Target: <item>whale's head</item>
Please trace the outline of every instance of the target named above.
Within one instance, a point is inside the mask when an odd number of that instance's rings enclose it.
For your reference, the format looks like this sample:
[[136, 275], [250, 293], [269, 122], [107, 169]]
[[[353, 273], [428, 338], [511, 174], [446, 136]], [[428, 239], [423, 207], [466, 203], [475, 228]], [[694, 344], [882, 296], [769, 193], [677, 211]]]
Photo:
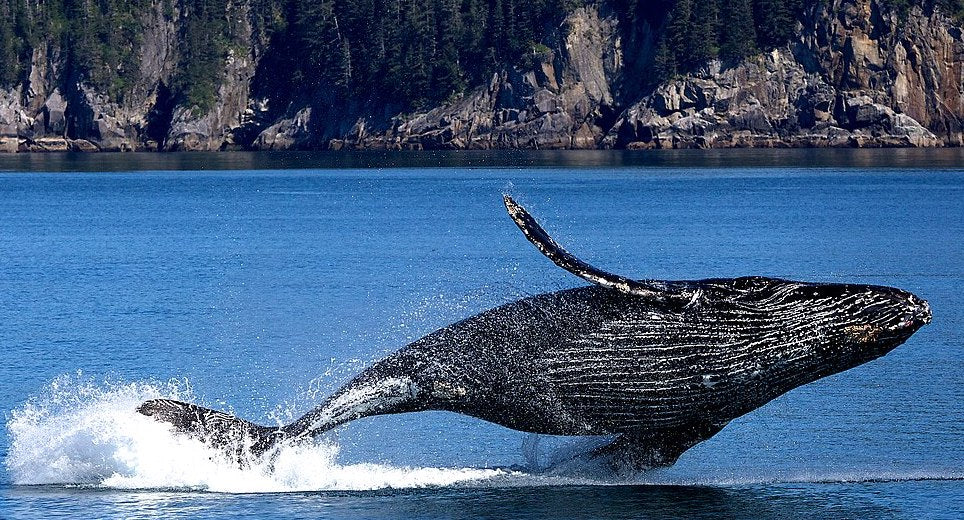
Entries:
[[[918, 330], [932, 321], [932, 314], [928, 303], [912, 293], [891, 287], [860, 285], [844, 285], [839, 290], [842, 309], [845, 315], [849, 312], [853, 313], [856, 324], [841, 326], [845, 336], [841, 343], [853, 350], [856, 358], [862, 362], [877, 358], [889, 352], [905, 341]], [[838, 290], [833, 287], [826, 291], [832, 293]]]
[[799, 375], [805, 382], [846, 370], [883, 356], [901, 344], [932, 319], [931, 311], [926, 301], [904, 290], [877, 285], [809, 283], [767, 278], [754, 277], [730, 280], [728, 291], [732, 298], [727, 304], [729, 309], [743, 309], [746, 313], [746, 322], [759, 329], [751, 331], [748, 349], [753, 357], [777, 377], [790, 373]]

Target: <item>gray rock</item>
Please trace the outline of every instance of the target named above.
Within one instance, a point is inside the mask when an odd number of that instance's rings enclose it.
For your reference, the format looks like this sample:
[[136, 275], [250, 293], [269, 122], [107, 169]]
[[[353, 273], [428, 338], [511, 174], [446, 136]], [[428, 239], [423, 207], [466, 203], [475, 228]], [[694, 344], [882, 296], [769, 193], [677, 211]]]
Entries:
[[[298, 112], [293, 118], [281, 120], [267, 128], [258, 135], [254, 143], [254, 147], [261, 150], [280, 150], [301, 148], [310, 138], [310, 132], [308, 127], [311, 117], [311, 108], [305, 108]], [[344, 140], [339, 140], [331, 146], [338, 149], [344, 148]]]
[[96, 145], [89, 141], [84, 139], [75, 139], [69, 141], [70, 151], [91, 152], [96, 152], [101, 150]]
[[560, 111], [562, 107], [561, 101], [557, 96], [547, 89], [541, 89], [536, 92], [532, 99], [533, 104], [536, 110], [541, 113], [552, 113]]
[[63, 135], [66, 129], [66, 118], [67, 102], [61, 94], [59, 89], [55, 89], [44, 103], [43, 108], [44, 131], [48, 134]]
[[242, 128], [245, 110], [248, 110], [251, 81], [254, 76], [256, 65], [252, 57], [238, 54], [232, 48], [225, 63], [225, 74], [217, 93], [215, 105], [209, 110], [202, 113], [194, 106], [181, 106], [175, 109], [165, 144], [166, 149], [173, 151], [201, 151], [226, 149], [235, 146], [234, 134]]
[[19, 89], [8, 90], [0, 89], [0, 139], [4, 139], [3, 151], [16, 151], [16, 146], [11, 147], [11, 142], [16, 143], [18, 137], [22, 119], [22, 107], [20, 102], [21, 94]]

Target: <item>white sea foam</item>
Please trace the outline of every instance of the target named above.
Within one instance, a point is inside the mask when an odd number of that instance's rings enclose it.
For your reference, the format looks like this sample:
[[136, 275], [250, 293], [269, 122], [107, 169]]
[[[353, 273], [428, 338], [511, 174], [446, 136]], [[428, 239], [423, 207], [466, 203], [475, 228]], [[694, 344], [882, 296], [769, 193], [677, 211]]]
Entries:
[[192, 398], [188, 384], [175, 382], [164, 384], [134, 383], [93, 383], [76, 376], [58, 378], [40, 394], [12, 412], [7, 427], [11, 443], [5, 463], [14, 484], [66, 484], [135, 489], [193, 489], [223, 492], [278, 492], [320, 490], [361, 490], [455, 485], [511, 477], [512, 472], [499, 469], [460, 468], [410, 468], [373, 464], [342, 465], [337, 463], [338, 446], [328, 441], [282, 448], [271, 461], [242, 468], [228, 461], [218, 452], [195, 440], [173, 432], [170, 427], [136, 412], [136, 407], [145, 400], [160, 397], [187, 400]]
[[5, 463], [12, 482], [19, 485], [61, 484], [122, 489], [185, 489], [235, 493], [343, 490], [368, 490], [394, 488], [560, 485], [603, 483], [579, 474], [531, 474], [524, 471], [495, 468], [405, 467], [371, 463], [341, 464], [337, 462], [339, 446], [332, 441], [323, 439], [313, 444], [283, 446], [269, 459], [242, 468], [202, 442], [174, 432], [168, 425], [137, 413], [135, 408], [147, 399], [168, 398], [191, 401], [194, 397], [187, 382], [151, 383], [97, 383], [77, 375], [58, 378], [39, 394], [11, 413], [7, 426], [11, 444]]
[[585, 439], [526, 442], [523, 455], [529, 461], [526, 470], [482, 468], [401, 467], [380, 464], [339, 464], [339, 445], [327, 439], [312, 444], [283, 446], [270, 460], [242, 468], [224, 458], [220, 452], [184, 435], [175, 434], [169, 426], [137, 413], [135, 408], [145, 400], [162, 397], [192, 401], [190, 386], [183, 380], [166, 383], [95, 383], [78, 375], [57, 378], [45, 390], [11, 413], [7, 424], [10, 446], [5, 463], [14, 485], [58, 484], [127, 489], [190, 489], [229, 493], [383, 489], [455, 486], [512, 487], [516, 486], [641, 484], [738, 485], [778, 482], [846, 482], [880, 480], [964, 479], [961, 473], [919, 471], [903, 472], [845, 471], [840, 472], [776, 471], [765, 474], [735, 474], [728, 471], [694, 473], [679, 467], [633, 475], [614, 475], [605, 465], [578, 455], [599, 444], [600, 440]]

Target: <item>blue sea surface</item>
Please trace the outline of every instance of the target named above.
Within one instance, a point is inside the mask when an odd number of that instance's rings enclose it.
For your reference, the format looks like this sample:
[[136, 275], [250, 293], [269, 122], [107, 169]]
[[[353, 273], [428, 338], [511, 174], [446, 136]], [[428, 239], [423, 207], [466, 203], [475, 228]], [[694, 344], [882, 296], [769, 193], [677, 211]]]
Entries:
[[[0, 408], [6, 427], [0, 435], [0, 518], [666, 518], [962, 518], [964, 505], [964, 151], [746, 151], [693, 153], [377, 154], [205, 154], [0, 156]], [[794, 390], [732, 423], [718, 435], [688, 451], [674, 467], [630, 476], [555, 465], [584, 440], [527, 435], [465, 416], [436, 412], [367, 418], [338, 428], [313, 445], [282, 454], [272, 467], [236, 468], [133, 410], [144, 398], [182, 398], [269, 425], [289, 421], [307, 411], [368, 364], [441, 326], [521, 297], [585, 284], [550, 262], [528, 243], [506, 214], [500, 196], [513, 193], [570, 252], [603, 269], [634, 278], [683, 279], [761, 275], [812, 281], [870, 283], [900, 287], [929, 300], [935, 320], [882, 359]]]

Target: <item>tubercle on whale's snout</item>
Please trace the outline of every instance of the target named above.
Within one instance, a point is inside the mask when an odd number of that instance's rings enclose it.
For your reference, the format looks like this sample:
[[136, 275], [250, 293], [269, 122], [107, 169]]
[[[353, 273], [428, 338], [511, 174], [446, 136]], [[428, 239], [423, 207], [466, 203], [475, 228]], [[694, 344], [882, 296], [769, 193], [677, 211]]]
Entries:
[[915, 295], [910, 294], [909, 300], [916, 319], [921, 322], [922, 325], [931, 324], [933, 317], [932, 312], [928, 301], [920, 298]]

